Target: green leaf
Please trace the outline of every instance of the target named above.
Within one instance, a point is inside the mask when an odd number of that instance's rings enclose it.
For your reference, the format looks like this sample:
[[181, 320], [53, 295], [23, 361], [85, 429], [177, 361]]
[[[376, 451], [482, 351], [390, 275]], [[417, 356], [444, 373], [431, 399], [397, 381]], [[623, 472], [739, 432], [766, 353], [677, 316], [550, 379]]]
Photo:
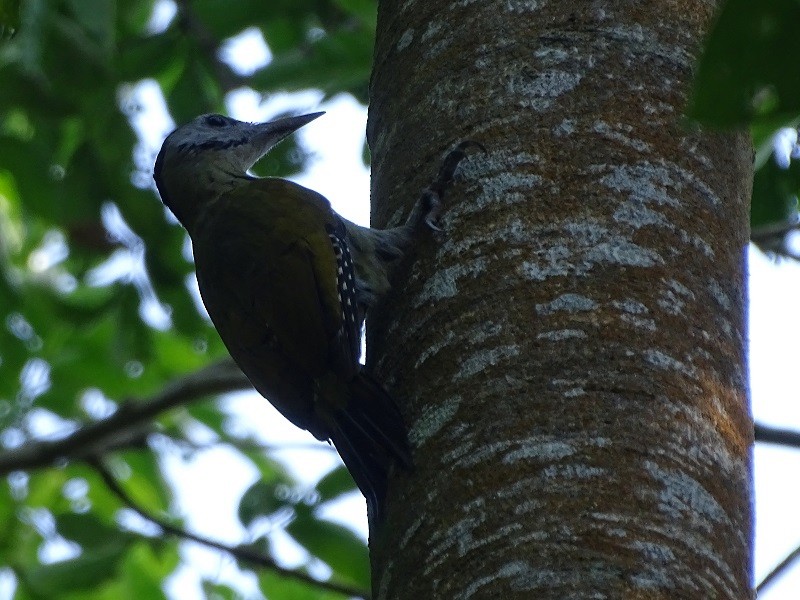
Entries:
[[291, 50], [304, 43], [307, 37], [307, 23], [289, 16], [272, 18], [262, 24], [261, 31], [265, 41], [273, 55], [283, 53]]
[[48, 175], [50, 166], [40, 150], [35, 144], [26, 142], [13, 138], [0, 136], [0, 153], [3, 157], [3, 163], [0, 169], [6, 182], [5, 186], [17, 190], [14, 196], [22, 199], [27, 215], [32, 212], [38, 216], [54, 218], [53, 210], [56, 194], [56, 184]]
[[112, 73], [110, 69], [111, 65], [110, 45], [108, 40], [96, 37], [84, 28], [82, 24], [58, 12], [50, 12], [48, 21], [49, 25], [41, 65], [51, 84], [57, 85], [68, 101], [77, 107], [86, 97], [91, 95], [96, 89], [105, 87], [109, 84]]
[[199, 351], [195, 340], [176, 335], [170, 332], [151, 332], [152, 356], [160, 368], [164, 368], [168, 372], [188, 372], [197, 370], [210, 362], [207, 354]]
[[796, 31], [796, 24], [800, 22], [800, 3], [795, 0], [727, 0], [711, 32], [698, 67], [693, 96], [688, 115], [712, 126], [723, 127], [740, 126], [759, 119], [772, 119], [777, 122], [787, 122], [800, 113], [800, 81], [793, 66], [796, 56], [800, 55], [800, 38]]
[[223, 0], [195, 0], [192, 4], [192, 12], [212, 34], [216, 39], [222, 39], [234, 36], [253, 23], [254, 15], [259, 13], [259, 4], [263, 4], [258, 0], [238, 0], [234, 2]]
[[[297, 490], [300, 485], [294, 477], [290, 475], [284, 466], [278, 461], [272, 458], [269, 453], [256, 448], [250, 449], [247, 448], [240, 451], [242, 456], [249, 460], [255, 468], [259, 471], [261, 479], [265, 481], [284, 481], [287, 490]], [[222, 439], [231, 443], [234, 448], [237, 448], [237, 438], [223, 434]], [[291, 502], [299, 501], [299, 494], [296, 493], [291, 495]], [[240, 440], [245, 442], [248, 440]]]
[[84, 479], [88, 482], [89, 486], [87, 497], [91, 507], [91, 513], [98, 519], [107, 524], [115, 523], [120, 509], [122, 505], [118, 497], [110, 490], [102, 480], [96, 470], [82, 463], [70, 464], [68, 470], [73, 477], [80, 477]]
[[0, 483], [0, 564], [12, 562], [9, 555], [22, 550], [15, 542], [21, 525], [16, 513], [19, 508], [19, 499], [13, 497], [11, 493], [11, 485], [5, 480]]
[[348, 92], [365, 102], [372, 62], [373, 41], [371, 36], [363, 30], [342, 30], [320, 37], [306, 46], [293, 49], [273, 56], [273, 60], [265, 67], [252, 76], [253, 87], [262, 89], [295, 91], [315, 88], [320, 89], [329, 96], [342, 92]]
[[287, 526], [286, 530], [295, 540], [312, 554], [330, 566], [334, 572], [334, 578], [341, 581], [368, 588], [370, 580], [370, 571], [368, 550], [364, 541], [351, 530], [341, 525], [325, 520], [316, 518], [309, 511], [302, 518], [298, 517]]
[[190, 55], [196, 57], [186, 64], [174, 86], [169, 92], [167, 100], [171, 113], [178, 124], [186, 123], [199, 114], [211, 112], [221, 112], [223, 108], [222, 102], [223, 96], [221, 87], [198, 57], [200, 49], [195, 48], [190, 51]]
[[163, 76], [169, 77], [170, 70], [182, 64], [186, 57], [184, 51], [186, 44], [179, 39], [176, 32], [171, 31], [163, 35], [131, 38], [124, 41], [116, 58], [119, 71], [120, 78], [124, 80], [136, 81], [147, 77], [152, 78]]
[[198, 421], [219, 435], [223, 432], [224, 426], [228, 419], [227, 413], [220, 408], [219, 403], [215, 402], [201, 402], [188, 405], [185, 409], [193, 419]]
[[781, 169], [771, 158], [755, 173], [753, 185], [751, 212], [751, 226], [754, 230], [760, 227], [792, 222], [797, 214], [797, 199], [800, 194], [800, 161], [792, 161], [788, 169]]
[[126, 489], [138, 504], [147, 510], [155, 512], [164, 512], [169, 508], [172, 498], [172, 494], [163, 477], [156, 456], [148, 450], [123, 451], [117, 455], [130, 467], [130, 475], [124, 483]]
[[64, 499], [62, 491], [64, 484], [68, 481], [69, 477], [64, 470], [58, 470], [51, 469], [30, 473], [27, 486], [28, 490], [28, 494], [25, 500], [26, 505], [32, 507], [46, 507], [57, 512], [66, 511], [70, 508]]
[[67, 539], [74, 541], [84, 548], [95, 549], [105, 545], [114, 547], [123, 546], [132, 542], [135, 537], [105, 523], [90, 513], [65, 513], [59, 515], [55, 515], [56, 527], [59, 533]]
[[320, 502], [326, 502], [334, 499], [344, 494], [350, 493], [356, 489], [355, 482], [347, 469], [342, 464], [322, 477], [316, 485], [316, 489], [320, 497]]
[[263, 570], [258, 573], [259, 586], [265, 596], [269, 600], [342, 600], [343, 596], [341, 594], [325, 591], [312, 584], [306, 583], [287, 577], [283, 577], [269, 570]]
[[68, 5], [78, 21], [86, 31], [106, 52], [110, 52], [114, 42], [116, 14], [116, 2], [111, 0], [68, 0]]
[[73, 559], [20, 569], [17, 573], [33, 591], [44, 598], [57, 598], [67, 593], [91, 589], [114, 577], [120, 567], [121, 560], [127, 550], [129, 540], [120, 538], [118, 543], [89, 548], [85, 548], [81, 555]]
[[156, 550], [151, 544], [140, 542], [133, 546], [124, 558], [122, 565], [122, 574], [129, 599], [166, 600], [166, 596], [162, 590], [163, 580], [174, 571], [179, 562], [177, 544], [173, 543], [167, 544]]
[[377, 2], [374, 0], [334, 0], [334, 3], [343, 10], [359, 18], [363, 24], [367, 26], [374, 31], [376, 25], [377, 15]]
[[279, 511], [293, 508], [296, 503], [291, 485], [291, 481], [278, 475], [272, 480], [260, 480], [256, 482], [247, 489], [240, 500], [238, 511], [238, 517], [241, 523], [246, 527], [250, 526], [255, 520], [261, 517], [273, 515]]
[[119, 16], [118, 23], [120, 27], [120, 33], [126, 38], [129, 36], [135, 36], [143, 32], [150, 21], [156, 0], [138, 0], [134, 2], [125, 1], [118, 4], [118, 12]]
[[19, 26], [19, 16], [20, 0], [5, 0], [0, 3], [0, 39], [4, 38], [11, 37]]
[[207, 600], [238, 600], [240, 597], [238, 593], [233, 589], [225, 585], [219, 584], [206, 580], [201, 580], [201, 587]]

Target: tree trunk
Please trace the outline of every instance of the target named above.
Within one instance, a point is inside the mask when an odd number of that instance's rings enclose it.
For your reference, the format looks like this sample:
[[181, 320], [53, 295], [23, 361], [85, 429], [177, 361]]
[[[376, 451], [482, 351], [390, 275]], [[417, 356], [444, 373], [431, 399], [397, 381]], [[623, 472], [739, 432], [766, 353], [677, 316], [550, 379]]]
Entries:
[[417, 262], [398, 278], [395, 294], [370, 321], [369, 362], [398, 398], [410, 429], [416, 469], [393, 477], [386, 525], [370, 534], [376, 599], [564, 598], [751, 598], [751, 425], [745, 361], [745, 286], [751, 153], [748, 136], [702, 133], [682, 120], [696, 57], [715, 6], [713, 2], [552, 2], [548, 0], [466, 1], [380, 1], [368, 134], [373, 160], [373, 221], [379, 226], [398, 221], [434, 174], [445, 151], [464, 138], [483, 142], [489, 153], [470, 156], [445, 203], [443, 236], [430, 236], [417, 248]]

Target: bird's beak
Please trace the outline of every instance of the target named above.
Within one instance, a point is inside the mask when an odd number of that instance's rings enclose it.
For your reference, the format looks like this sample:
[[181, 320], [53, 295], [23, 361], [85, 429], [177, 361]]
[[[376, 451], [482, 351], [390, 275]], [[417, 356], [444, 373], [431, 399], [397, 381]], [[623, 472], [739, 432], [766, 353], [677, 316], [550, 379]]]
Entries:
[[324, 114], [324, 111], [307, 114], [283, 118], [255, 125], [256, 131], [256, 136], [267, 143], [269, 147], [273, 146], [286, 137], [300, 128]]
[[255, 152], [246, 159], [247, 164], [248, 169], [282, 140], [300, 128], [324, 114], [325, 111], [283, 118], [263, 123], [252, 124], [249, 148]]

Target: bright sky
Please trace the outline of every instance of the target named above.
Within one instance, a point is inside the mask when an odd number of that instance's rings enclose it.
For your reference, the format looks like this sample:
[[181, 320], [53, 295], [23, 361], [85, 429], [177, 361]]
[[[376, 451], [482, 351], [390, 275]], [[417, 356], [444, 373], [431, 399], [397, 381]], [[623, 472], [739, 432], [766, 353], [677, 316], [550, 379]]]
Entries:
[[[750, 376], [753, 413], [757, 421], [800, 431], [800, 404], [798, 400], [796, 374], [798, 368], [797, 341], [800, 337], [800, 321], [797, 317], [797, 300], [800, 296], [800, 264], [787, 261], [777, 263], [752, 248], [749, 253], [750, 275]], [[800, 544], [800, 486], [797, 481], [800, 470], [800, 451], [760, 444], [755, 449], [756, 533], [756, 550], [755, 573], [757, 582]], [[760, 596], [758, 600], [798, 600], [800, 587], [800, 563], [773, 584]]]
[[[314, 92], [291, 95], [274, 95], [265, 103], [257, 94], [241, 92], [230, 97], [229, 114], [245, 120], [265, 120], [288, 108], [300, 112], [324, 109], [328, 114], [301, 129], [300, 139], [316, 155], [307, 173], [293, 179], [322, 193], [332, 201], [335, 209], [349, 219], [368, 223], [369, 173], [360, 161], [367, 111], [349, 97], [341, 96], [320, 105], [321, 95]], [[754, 416], [764, 422], [800, 430], [800, 404], [795, 395], [796, 340], [800, 338], [800, 323], [796, 317], [796, 301], [800, 296], [800, 266], [786, 262], [777, 264], [751, 249], [750, 364]], [[243, 530], [235, 516], [241, 493], [258, 478], [255, 470], [237, 460], [237, 454], [220, 447], [199, 452], [191, 461], [170, 453], [163, 463], [174, 484], [179, 506], [186, 508], [186, 528], [234, 545], [248, 540], [249, 532]], [[756, 513], [757, 517], [756, 581], [800, 543], [800, 490], [796, 474], [800, 472], [800, 452], [759, 445], [755, 452]], [[242, 574], [228, 556], [185, 542], [181, 551], [190, 564], [170, 579], [168, 589], [172, 596], [184, 600], [203, 598], [198, 585], [201, 577], [221, 582], [233, 582], [256, 594], [256, 578]], [[255, 394], [239, 394], [226, 400], [233, 430], [247, 432], [267, 444], [314, 442], [312, 437], [289, 424], [263, 399]], [[140, 85], [136, 92], [141, 102], [152, 109], [142, 112], [137, 121], [145, 145], [156, 149], [173, 126], [164, 110], [157, 85], [153, 82]], [[287, 450], [280, 453], [294, 473], [310, 485], [337, 463], [336, 455], [320, 443], [317, 450]], [[246, 32], [239, 43], [229, 45], [224, 55], [244, 73], [266, 63], [270, 56], [257, 32]], [[350, 525], [366, 537], [365, 501], [356, 492], [329, 512], [330, 516]], [[800, 567], [772, 586], [763, 600], [797, 600], [800, 584]], [[277, 530], [273, 536], [282, 563], [294, 567], [304, 562], [304, 551]], [[313, 570], [320, 577], [329, 572], [323, 564]], [[197, 431], [198, 442], [208, 434]]]

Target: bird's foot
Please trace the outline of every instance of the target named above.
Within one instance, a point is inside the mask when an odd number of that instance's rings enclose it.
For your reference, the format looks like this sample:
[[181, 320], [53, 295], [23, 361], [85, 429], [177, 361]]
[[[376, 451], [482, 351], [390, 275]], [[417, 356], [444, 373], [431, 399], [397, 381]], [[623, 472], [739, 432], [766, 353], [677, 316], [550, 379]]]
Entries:
[[445, 156], [436, 178], [432, 184], [422, 192], [420, 200], [424, 215], [423, 222], [430, 229], [437, 232], [442, 231], [438, 221], [445, 193], [452, 183], [457, 169], [462, 160], [467, 156], [467, 151], [471, 148], [476, 148], [486, 153], [485, 147], [478, 142], [471, 140], [466, 140], [461, 142]]
[[423, 203], [423, 210], [425, 215], [423, 221], [428, 228], [436, 232], [441, 232], [442, 230], [438, 223], [439, 216], [441, 211], [442, 202], [439, 194], [428, 188], [422, 192], [420, 201]]

